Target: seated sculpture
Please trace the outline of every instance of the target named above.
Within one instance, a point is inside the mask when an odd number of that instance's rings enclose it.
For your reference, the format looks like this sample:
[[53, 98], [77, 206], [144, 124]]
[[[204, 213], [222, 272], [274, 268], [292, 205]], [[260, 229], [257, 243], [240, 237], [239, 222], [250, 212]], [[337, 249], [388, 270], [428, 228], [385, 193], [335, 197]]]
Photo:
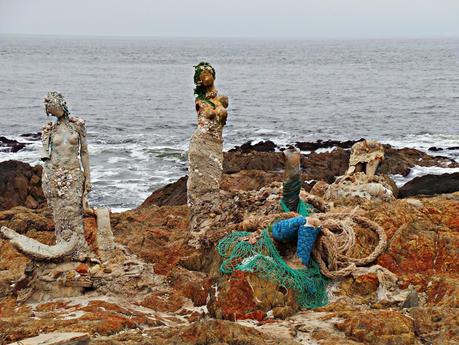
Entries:
[[352, 147], [349, 162], [349, 167], [345, 174], [337, 178], [335, 182], [327, 187], [323, 196], [326, 201], [338, 201], [346, 199], [377, 199], [387, 201], [395, 199], [396, 190], [396, 186], [388, 177], [377, 174], [377, 170], [384, 158], [384, 146], [375, 141], [364, 140], [356, 143]]
[[351, 175], [360, 172], [364, 172], [371, 179], [376, 173], [378, 167], [384, 158], [384, 146], [376, 141], [370, 140], [364, 140], [354, 144], [351, 149], [351, 154], [349, 162], [349, 167], [345, 175]]

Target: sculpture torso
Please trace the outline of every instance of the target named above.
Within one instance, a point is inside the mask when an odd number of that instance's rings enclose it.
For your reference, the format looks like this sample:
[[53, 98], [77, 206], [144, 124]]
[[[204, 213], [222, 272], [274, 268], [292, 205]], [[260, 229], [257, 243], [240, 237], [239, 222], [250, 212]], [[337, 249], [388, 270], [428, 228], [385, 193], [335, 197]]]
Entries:
[[70, 118], [69, 120], [56, 123], [50, 123], [45, 126], [44, 130], [49, 136], [49, 147], [44, 149], [49, 153], [49, 160], [44, 164], [56, 167], [64, 167], [68, 169], [81, 169], [79, 152], [80, 144], [80, 136], [82, 131], [83, 121], [77, 118]]
[[198, 131], [203, 133], [207, 133], [217, 138], [222, 139], [222, 132], [223, 128], [226, 123], [227, 115], [227, 99], [225, 96], [221, 96], [217, 97], [215, 94], [215, 97], [206, 99], [209, 101], [198, 99], [196, 101], [196, 109], [198, 116]]

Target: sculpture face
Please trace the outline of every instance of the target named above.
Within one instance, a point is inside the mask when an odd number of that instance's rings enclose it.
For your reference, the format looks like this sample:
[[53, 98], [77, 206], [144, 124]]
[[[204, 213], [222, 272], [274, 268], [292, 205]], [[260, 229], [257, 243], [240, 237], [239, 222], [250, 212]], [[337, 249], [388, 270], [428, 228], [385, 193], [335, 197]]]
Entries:
[[69, 114], [69, 113], [65, 99], [61, 93], [54, 91], [51, 92], [48, 92], [48, 94], [44, 99], [45, 113], [46, 111], [47, 115], [51, 114], [59, 119]]
[[214, 82], [214, 78], [211, 72], [207, 70], [205, 70], [201, 72], [200, 76], [200, 80], [203, 86], [208, 87], [212, 86]]
[[55, 105], [51, 103], [45, 103], [45, 109], [47, 113], [58, 118], [59, 118], [63, 117], [65, 113], [62, 107]]

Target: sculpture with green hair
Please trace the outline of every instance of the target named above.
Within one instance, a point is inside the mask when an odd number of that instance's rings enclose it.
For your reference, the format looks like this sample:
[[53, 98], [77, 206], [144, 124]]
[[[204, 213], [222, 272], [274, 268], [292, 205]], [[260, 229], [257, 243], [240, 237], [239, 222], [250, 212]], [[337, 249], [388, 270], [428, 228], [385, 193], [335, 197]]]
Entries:
[[214, 85], [215, 75], [215, 70], [208, 62], [202, 62], [195, 66], [194, 81], [195, 107], [197, 114], [198, 126], [191, 139], [188, 153], [189, 165], [189, 175], [187, 187], [187, 198], [190, 211], [190, 230], [193, 236], [192, 244], [198, 246], [200, 241], [211, 225], [208, 219], [209, 213], [220, 213], [220, 182], [222, 174], [223, 156], [223, 139], [222, 134], [223, 128], [226, 123], [228, 100], [227, 96], [218, 96], [218, 92]]

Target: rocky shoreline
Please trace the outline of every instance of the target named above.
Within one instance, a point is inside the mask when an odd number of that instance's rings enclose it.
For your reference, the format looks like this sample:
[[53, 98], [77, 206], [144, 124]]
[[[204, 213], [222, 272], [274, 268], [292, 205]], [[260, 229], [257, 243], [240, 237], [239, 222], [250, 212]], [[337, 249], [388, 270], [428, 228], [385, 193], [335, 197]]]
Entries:
[[[131, 278], [136, 283], [102, 295], [89, 286], [83, 296], [29, 304], [17, 303], [19, 286], [11, 284], [21, 279], [29, 261], [5, 241], [0, 240], [0, 344], [6, 344], [46, 332], [83, 332], [91, 335], [90, 344], [383, 344], [453, 344], [459, 342], [459, 267], [457, 257], [459, 246], [459, 192], [458, 173], [417, 177], [398, 189], [399, 198], [389, 202], [378, 201], [351, 202], [339, 206], [339, 212], [351, 210], [378, 223], [388, 236], [388, 247], [375, 263], [394, 273], [394, 281], [383, 284], [377, 271], [353, 275], [333, 282], [329, 287], [330, 303], [322, 308], [301, 311], [290, 292], [272, 282], [263, 281], [255, 273], [239, 272], [224, 276], [219, 270], [221, 259], [213, 248], [229, 230], [223, 228], [212, 236], [203, 248], [195, 249], [188, 245], [188, 209], [186, 205], [186, 176], [156, 191], [137, 208], [124, 213], [111, 213], [111, 224], [116, 242], [152, 268], [150, 273], [156, 284], [146, 283], [141, 276]], [[17, 161], [0, 162], [0, 223], [48, 245], [54, 241], [52, 216], [40, 196], [40, 169]], [[253, 145], [247, 144], [225, 153], [222, 189], [240, 199], [237, 204], [241, 212], [261, 207], [251, 201], [250, 196], [281, 181], [283, 164], [281, 149], [269, 141]], [[304, 189], [308, 191], [319, 181], [331, 182], [347, 170], [350, 149], [354, 142], [296, 143], [301, 150], [311, 152], [303, 155], [301, 163]], [[397, 149], [385, 146], [386, 158], [379, 169], [382, 174], [407, 176], [415, 166], [435, 166], [458, 168], [459, 164], [446, 157], [434, 157], [412, 148]], [[375, 242], [374, 234], [361, 227], [357, 233], [356, 256], [366, 256]], [[108, 272], [112, 267], [97, 266], [76, 268], [75, 274], [82, 277], [95, 277], [101, 270]], [[93, 215], [85, 215], [85, 238], [91, 243], [96, 223]], [[399, 290], [406, 292], [402, 300], [387, 298]], [[324, 152], [318, 149], [333, 148]]]

